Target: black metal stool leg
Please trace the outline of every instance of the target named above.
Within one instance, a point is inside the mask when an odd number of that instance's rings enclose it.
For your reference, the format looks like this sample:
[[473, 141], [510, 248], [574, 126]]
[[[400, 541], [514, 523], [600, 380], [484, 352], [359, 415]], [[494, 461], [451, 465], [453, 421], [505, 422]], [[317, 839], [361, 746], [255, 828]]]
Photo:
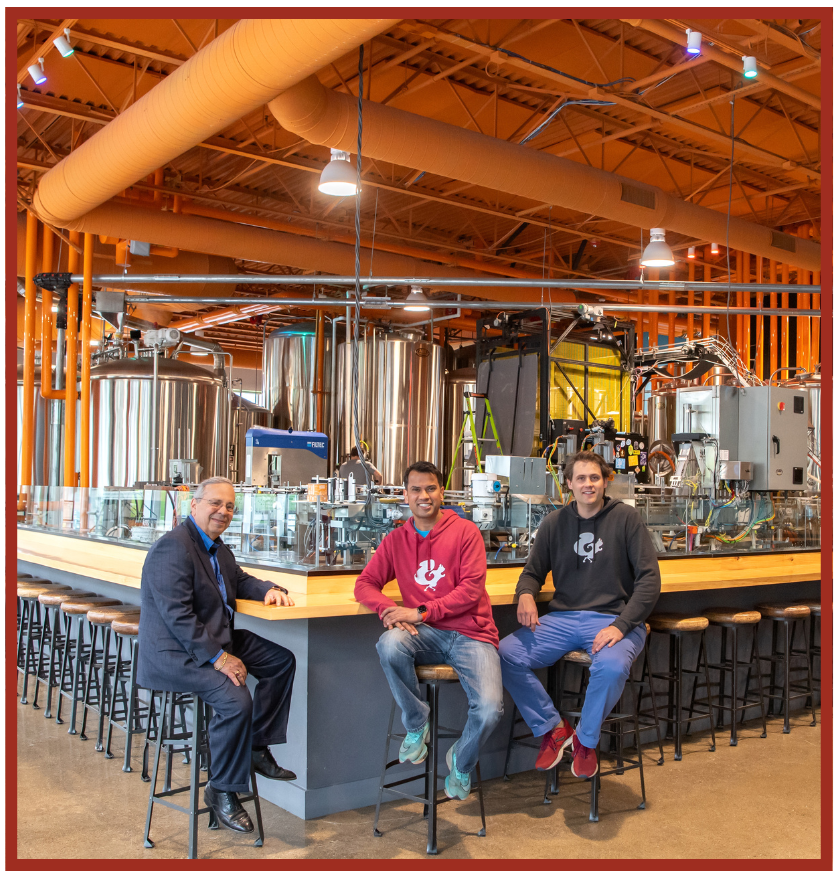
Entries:
[[77, 619], [77, 631], [75, 661], [71, 705], [70, 726], [67, 733], [71, 735], [76, 735], [76, 722], [78, 699], [78, 690], [80, 680], [84, 686], [83, 668], [84, 628], [84, 621], [83, 616], [79, 615]]
[[[122, 771], [127, 772], [132, 772], [131, 760], [133, 737], [136, 731], [134, 725], [141, 726], [137, 720], [138, 699], [137, 676], [137, 660], [138, 642], [136, 637], [132, 637], [130, 642], [131, 654], [130, 672], [126, 716], [126, 737], [124, 761]], [[113, 726], [109, 724], [109, 735]]]
[[429, 794], [428, 827], [428, 836], [427, 853], [435, 855], [438, 853], [437, 840], [437, 786], [438, 752], [439, 730], [438, 726], [439, 704], [439, 685], [435, 682], [429, 682], [429, 689], [431, 704], [431, 726], [432, 750], [430, 754], [428, 768], [430, 772]]
[[514, 704], [513, 709], [512, 718], [506, 751], [504, 764], [503, 777], [505, 781], [511, 781], [508, 772], [510, 759], [514, 741], [516, 719], [518, 714], [518, 707]]
[[[190, 766], [190, 813], [188, 847], [188, 859], [197, 859], [197, 836], [199, 808], [198, 796], [199, 788], [199, 768], [200, 760], [198, 756], [203, 720], [203, 711], [198, 695], [193, 697], [193, 728], [191, 740], [191, 746], [193, 754]], [[210, 810], [211, 821], [216, 818], [214, 810]]]
[[99, 691], [99, 685], [98, 676], [96, 670], [96, 647], [99, 629], [98, 625], [88, 622], [90, 645], [89, 657], [87, 667], [86, 679], [84, 687], [82, 723], [81, 727], [80, 736], [80, 740], [87, 740], [86, 729], [89, 705], [91, 705], [91, 688], [95, 679], [97, 690], [97, 701], [101, 699], [101, 691]]
[[379, 790], [376, 807], [373, 832], [375, 837], [381, 837], [383, 834], [378, 828], [382, 798], [384, 789], [385, 777], [387, 767], [388, 757], [396, 706], [395, 700], [393, 700], [390, 715], [387, 732]]
[[682, 761], [682, 636], [677, 632], [673, 637], [675, 641], [675, 654], [674, 675], [675, 701], [674, 705], [675, 717], [675, 724], [674, 728], [675, 738], [675, 748], [674, 759], [678, 761]]
[[476, 762], [475, 770], [476, 772], [478, 796], [482, 826], [477, 835], [481, 837], [486, 837], [486, 824], [484, 803], [483, 790], [479, 762]]
[[589, 781], [591, 782], [590, 811], [589, 820], [592, 822], [599, 822], [599, 802], [600, 780], [600, 747], [599, 741], [595, 748], [597, 764], [597, 773]]
[[[738, 742], [737, 735], [737, 707], [738, 655], [738, 630], [736, 624], [732, 631], [732, 668], [731, 672], [732, 678], [732, 703], [730, 733], [730, 746], [737, 746]], [[743, 702], [744, 706], [742, 712], [743, 717], [745, 714], [745, 703], [747, 698], [744, 692]]]
[[790, 713], [790, 659], [791, 633], [789, 621], [785, 620], [783, 622], [784, 649], [783, 654], [783, 673], [784, 677], [783, 686], [783, 700], [784, 722], [783, 733], [788, 734], [790, 731], [790, 725], [789, 721]]
[[[711, 699], [711, 687], [708, 666], [708, 660], [706, 644], [706, 631], [702, 630], [700, 634], [700, 645], [704, 670], [706, 690], [706, 703], [708, 711], [709, 725], [712, 738], [712, 742], [709, 750], [713, 752], [716, 748], [714, 721]], [[732, 681], [732, 695], [736, 694], [736, 680]], [[735, 639], [735, 648], [736, 646], [736, 637]]]
[[[62, 638], [60, 631], [60, 609], [56, 608], [46, 609], [52, 613], [50, 643], [49, 648], [49, 667], [47, 675], [46, 689], [46, 706], [44, 712], [44, 718], [52, 718], [51, 710], [52, 695], [55, 684], [55, 662], [58, 648]], [[63, 647], [61, 647], [61, 652], [63, 656]]]
[[638, 760], [638, 766], [640, 778], [642, 801], [637, 808], [641, 809], [645, 809], [646, 801], [645, 790], [643, 758], [642, 754], [640, 730], [640, 723], [638, 705], [640, 693], [636, 696], [635, 683], [630, 673], [629, 681], [630, 687], [630, 699], [633, 704], [633, 712], [635, 743]]
[[[97, 731], [96, 751], [100, 752], [104, 750], [103, 742], [105, 714], [110, 716], [111, 712], [108, 707], [108, 686], [110, 678], [109, 667], [110, 654], [109, 653], [111, 628], [108, 624], [103, 631], [103, 648], [101, 686], [99, 693], [99, 717]], [[112, 686], [116, 692], [116, 672]]]
[[42, 676], [44, 663], [45, 653], [47, 649], [47, 638], [50, 629], [49, 616], [49, 610], [45, 607], [44, 609], [43, 622], [41, 622], [40, 615], [41, 611], [40, 602], [38, 602], [38, 624], [40, 633], [39, 638], [38, 659], [35, 674], [35, 689], [32, 706], [36, 710], [40, 709], [38, 702], [40, 687], [40, 681]]
[[262, 847], [264, 843], [264, 833], [262, 820], [260, 803], [257, 786], [256, 773], [251, 765], [251, 784], [254, 797], [253, 798], [255, 813], [257, 836], [253, 844], [256, 847]]
[[150, 838], [150, 829], [152, 817], [160, 759], [161, 748], [163, 736], [163, 723], [171, 694], [166, 691], [163, 695], [161, 714], [161, 720], [157, 735], [155, 749], [153, 772], [152, 772], [150, 793], [147, 814], [144, 837], [144, 846], [147, 848], [154, 848], [154, 844]]
[[768, 713], [770, 716], [774, 715], [774, 706], [776, 697], [775, 693], [776, 685], [776, 664], [778, 656], [777, 646], [778, 630], [778, 624], [774, 620], [770, 620], [771, 628], [771, 647], [769, 665], [770, 663], [769, 688], [769, 702]]

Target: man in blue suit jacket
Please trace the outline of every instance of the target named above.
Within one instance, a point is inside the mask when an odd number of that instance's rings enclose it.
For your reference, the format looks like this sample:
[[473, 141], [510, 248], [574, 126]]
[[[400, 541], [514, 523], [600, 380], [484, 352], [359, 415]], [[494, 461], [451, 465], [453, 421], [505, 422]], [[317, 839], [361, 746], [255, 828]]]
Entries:
[[[276, 763], [268, 746], [285, 743], [295, 666], [295, 656], [287, 649], [244, 630], [233, 629], [236, 598], [260, 600], [267, 604], [294, 605], [286, 590], [249, 575], [238, 566], [229, 548], [219, 538], [232, 521], [236, 496], [230, 480], [215, 476], [198, 485], [192, 499], [190, 517], [155, 543], [148, 553], [142, 570], [138, 684], [149, 689], [196, 693], [215, 711], [209, 725], [210, 777], [204, 796], [205, 803], [213, 809], [221, 823], [234, 830], [251, 832], [253, 824], [236, 796], [249, 790], [250, 766], [267, 778], [289, 780], [297, 777]], [[249, 671], [258, 681], [253, 699], [245, 683]]]

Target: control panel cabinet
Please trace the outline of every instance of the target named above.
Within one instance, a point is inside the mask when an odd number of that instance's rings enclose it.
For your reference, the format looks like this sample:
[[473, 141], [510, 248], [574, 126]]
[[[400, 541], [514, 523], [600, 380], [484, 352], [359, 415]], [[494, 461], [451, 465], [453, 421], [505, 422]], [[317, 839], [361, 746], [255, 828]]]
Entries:
[[806, 390], [782, 387], [758, 386], [740, 390], [739, 421], [739, 460], [752, 462], [752, 479], [749, 485], [751, 490], [802, 490], [806, 488], [806, 479], [808, 443], [808, 396]]

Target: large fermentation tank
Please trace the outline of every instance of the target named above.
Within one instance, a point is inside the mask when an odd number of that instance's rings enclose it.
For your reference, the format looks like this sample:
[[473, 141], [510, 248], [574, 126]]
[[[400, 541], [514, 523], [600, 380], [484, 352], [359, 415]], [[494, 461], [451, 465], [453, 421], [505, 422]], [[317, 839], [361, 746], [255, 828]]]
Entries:
[[[419, 334], [390, 332], [369, 327], [359, 343], [358, 368], [359, 397], [358, 402], [360, 438], [369, 445], [371, 461], [382, 473], [385, 484], [401, 483], [405, 468], [415, 461], [426, 460], [440, 466], [442, 462], [442, 442], [440, 438], [441, 409], [443, 400], [442, 351], [439, 345], [426, 342]], [[351, 345], [344, 343], [338, 349], [337, 374], [337, 429], [332, 429], [339, 442], [339, 458], [344, 460], [354, 442], [351, 426], [351, 380], [347, 379], [352, 369]]]
[[[445, 394], [442, 439], [444, 443], [443, 472], [447, 479], [451, 470], [451, 478], [448, 485], [451, 490], [460, 490], [471, 483], [471, 470], [464, 471], [464, 466], [470, 457], [473, 446], [471, 430], [468, 420], [465, 393], [475, 392], [476, 382], [476, 370], [472, 368], [464, 368], [448, 372], [445, 377]], [[454, 455], [462, 428], [463, 440], [459, 449]], [[474, 412], [476, 406], [474, 398], [469, 400]]]
[[231, 470], [230, 478], [237, 483], [244, 483], [245, 477], [246, 447], [246, 435], [248, 430], [254, 427], [271, 427], [272, 419], [270, 411], [253, 403], [234, 393], [231, 399], [232, 443]]
[[[168, 477], [168, 459], [196, 459], [201, 467], [200, 478], [228, 474], [229, 426], [227, 389], [221, 375], [179, 360], [158, 357], [157, 406], [157, 436], [152, 435], [153, 407], [153, 359], [149, 357], [113, 360], [91, 368], [91, 398], [92, 486], [132, 486], [136, 483]], [[152, 448], [156, 446], [156, 467], [151, 460]]]
[[647, 400], [647, 413], [646, 418], [647, 434], [650, 446], [659, 441], [671, 444], [673, 434], [678, 431], [676, 427], [676, 394], [674, 390], [653, 392]]
[[315, 322], [293, 324], [276, 330], [266, 337], [263, 353], [263, 403], [273, 417], [273, 427], [282, 429], [311, 430], [316, 429], [316, 353]]

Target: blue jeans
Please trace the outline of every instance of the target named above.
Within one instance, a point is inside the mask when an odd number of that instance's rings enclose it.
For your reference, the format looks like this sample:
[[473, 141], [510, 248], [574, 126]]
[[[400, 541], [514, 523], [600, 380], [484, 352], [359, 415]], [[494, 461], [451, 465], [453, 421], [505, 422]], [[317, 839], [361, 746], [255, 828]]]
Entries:
[[542, 617], [534, 633], [525, 626], [501, 640], [499, 650], [503, 682], [534, 736], [540, 736], [551, 731], [560, 721], [560, 714], [532, 669], [549, 667], [570, 651], [585, 649], [592, 658], [590, 680], [576, 733], [582, 745], [593, 748], [598, 744], [603, 720], [619, 700], [634, 661], [644, 644], [647, 633], [643, 624], [636, 627], [619, 642], [592, 655], [592, 644], [597, 634], [615, 620], [615, 615], [586, 611], [571, 612], [550, 612]]
[[448, 664], [457, 671], [468, 702], [467, 722], [457, 745], [457, 769], [462, 772], [471, 772], [477, 762], [480, 748], [503, 716], [503, 693], [498, 653], [493, 645], [475, 640], [454, 631], [440, 630], [425, 624], [418, 624], [417, 637], [397, 628], [385, 631], [376, 645], [384, 672], [396, 702], [401, 711], [404, 727], [410, 732], [419, 731], [428, 719], [430, 706], [421, 698], [415, 665]]

